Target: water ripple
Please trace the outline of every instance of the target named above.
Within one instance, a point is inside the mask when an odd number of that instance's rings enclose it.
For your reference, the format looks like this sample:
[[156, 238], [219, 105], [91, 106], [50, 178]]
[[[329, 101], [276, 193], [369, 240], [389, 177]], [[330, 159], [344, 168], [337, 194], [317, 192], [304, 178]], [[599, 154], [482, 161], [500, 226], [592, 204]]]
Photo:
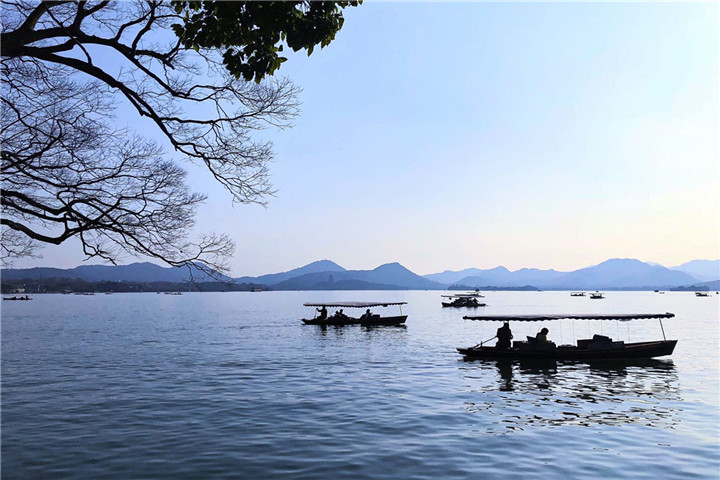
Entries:
[[[465, 362], [453, 349], [493, 336], [492, 325], [466, 321], [441, 309], [437, 292], [359, 292], [355, 294], [410, 302], [406, 328], [321, 328], [300, 325], [298, 307], [312, 295], [339, 295], [335, 292], [266, 292], [262, 294], [189, 294], [173, 298], [140, 294], [93, 297], [39, 295], [29, 306], [2, 305], [2, 463], [4, 478], [224, 478], [521, 479], [549, 476], [578, 479], [613, 478], [718, 478], [718, 380], [717, 315], [688, 295], [669, 293], [658, 299], [657, 311], [674, 311], [681, 320], [665, 329], [681, 341], [672, 360], [611, 364], [500, 362]], [[565, 292], [489, 292], [495, 309], [556, 308], [564, 302]], [[625, 303], [616, 308], [647, 309], [644, 293], [616, 292]], [[649, 323], [640, 325], [639, 335], [657, 335]], [[696, 331], [706, 331], [708, 337], [694, 338]]]

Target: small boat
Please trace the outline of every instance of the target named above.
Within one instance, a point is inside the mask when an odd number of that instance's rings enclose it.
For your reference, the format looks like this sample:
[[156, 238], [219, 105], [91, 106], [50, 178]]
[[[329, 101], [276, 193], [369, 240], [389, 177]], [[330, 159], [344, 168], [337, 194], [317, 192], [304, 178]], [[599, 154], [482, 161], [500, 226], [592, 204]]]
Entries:
[[464, 307], [470, 308], [483, 307], [487, 305], [484, 303], [478, 303], [477, 296], [473, 295], [457, 294], [459, 295], [442, 295], [442, 297], [453, 300], [449, 302], [441, 302], [443, 307], [455, 307], [459, 308]]
[[613, 320], [626, 321], [640, 319], [659, 319], [664, 340], [629, 343], [614, 341], [607, 336], [595, 335], [590, 339], [578, 339], [576, 345], [563, 345], [557, 346], [551, 341], [540, 342], [529, 336], [527, 341], [515, 341], [511, 348], [500, 349], [492, 346], [484, 346], [482, 343], [471, 347], [457, 348], [457, 351], [467, 359], [493, 360], [502, 359], [592, 360], [648, 359], [672, 354], [678, 340], [667, 340], [662, 325], [662, 319], [675, 317], [672, 313], [659, 314], [573, 315], [528, 315], [506, 316], [465, 316], [464, 319], [508, 322], [513, 321], [546, 321], [567, 319], [582, 320]]
[[570, 296], [577, 297], [585, 296], [585, 292], [572, 292], [571, 291]]
[[707, 292], [695, 292], [695, 296], [700, 297], [709, 297], [709, 293]]
[[605, 298], [603, 293], [599, 292], [593, 292], [595, 293], [590, 293], [590, 298], [593, 299], [603, 299]]
[[[404, 324], [408, 315], [402, 315], [402, 306], [408, 302], [333, 302], [331, 303], [305, 303], [304, 306], [309, 307], [320, 308], [326, 312], [317, 317], [317, 315], [312, 319], [302, 319], [302, 322], [307, 325], [336, 326], [354, 325], [358, 324], [362, 326], [392, 326]], [[370, 312], [370, 308], [383, 307], [387, 307], [392, 305], [397, 305], [400, 309], [400, 315], [390, 316], [383, 316]], [[341, 310], [345, 308], [365, 308], [367, 312], [359, 317], [352, 317], [345, 315]], [[326, 308], [341, 308], [331, 316], [327, 316]]]
[[27, 301], [32, 300], [32, 298], [26, 295], [25, 296], [21, 296], [19, 297], [15, 296], [11, 297], [3, 297], [3, 300], [12, 301]]

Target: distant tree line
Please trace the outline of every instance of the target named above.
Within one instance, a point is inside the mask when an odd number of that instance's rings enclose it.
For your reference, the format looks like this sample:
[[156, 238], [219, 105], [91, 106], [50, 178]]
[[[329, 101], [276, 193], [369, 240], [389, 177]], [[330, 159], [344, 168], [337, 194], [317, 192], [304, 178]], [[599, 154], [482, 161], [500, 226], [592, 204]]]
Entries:
[[529, 285], [521, 286], [491, 286], [473, 287], [465, 285], [459, 284], [455, 284], [448, 287], [448, 291], [449, 290], [457, 291], [455, 290], [470, 291], [474, 290], [489, 291], [497, 290], [502, 291], [536, 291], [541, 290], [537, 287]]
[[210, 292], [271, 290], [269, 286], [250, 283], [200, 282], [185, 282], [181, 283], [169, 282], [129, 282], [107, 281], [92, 282], [79, 278], [50, 278], [46, 279], [25, 279], [10, 281], [3, 281], [1, 287], [3, 295], [23, 290], [27, 293], [123, 293], [146, 292], [184, 292], [203, 291]]

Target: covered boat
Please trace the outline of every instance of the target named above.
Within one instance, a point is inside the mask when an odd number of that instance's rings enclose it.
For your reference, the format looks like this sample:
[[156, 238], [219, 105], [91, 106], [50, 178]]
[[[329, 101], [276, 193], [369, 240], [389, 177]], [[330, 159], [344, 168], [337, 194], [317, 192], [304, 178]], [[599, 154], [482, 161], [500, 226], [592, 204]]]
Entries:
[[[315, 317], [311, 319], [301, 319], [304, 324], [312, 325], [335, 326], [341, 326], [357, 324], [364, 326], [387, 326], [400, 325], [405, 323], [407, 316], [402, 314], [402, 306], [408, 302], [354, 302], [306, 303], [303, 305], [307, 307], [313, 307], [317, 310]], [[370, 308], [394, 306], [399, 306], [401, 314], [392, 316], [384, 316], [372, 313]], [[343, 308], [358, 309], [366, 309], [365, 313], [358, 317], [354, 317], [344, 314]], [[340, 308], [331, 316], [327, 315], [327, 308]]]
[[576, 315], [507, 315], [485, 316], [465, 316], [464, 319], [475, 320], [512, 322], [513, 321], [546, 321], [567, 319], [580, 320], [611, 320], [626, 321], [640, 319], [659, 319], [664, 340], [630, 343], [615, 341], [603, 335], [595, 335], [590, 339], [577, 340], [577, 345], [564, 345], [556, 346], [552, 341], [541, 341], [529, 336], [527, 341], [515, 341], [510, 348], [500, 348], [479, 344], [471, 347], [457, 348], [457, 351], [467, 359], [521, 359], [574, 360], [646, 359], [673, 354], [677, 340], [666, 340], [662, 319], [675, 317], [672, 313], [656, 314]]
[[442, 295], [442, 297], [450, 299], [450, 301], [446, 302], [445, 301], [441, 302], [443, 307], [468, 307], [472, 308], [477, 307], [483, 307], [487, 304], [478, 302], [478, 295], [470, 294], [458, 294], [456, 295]]

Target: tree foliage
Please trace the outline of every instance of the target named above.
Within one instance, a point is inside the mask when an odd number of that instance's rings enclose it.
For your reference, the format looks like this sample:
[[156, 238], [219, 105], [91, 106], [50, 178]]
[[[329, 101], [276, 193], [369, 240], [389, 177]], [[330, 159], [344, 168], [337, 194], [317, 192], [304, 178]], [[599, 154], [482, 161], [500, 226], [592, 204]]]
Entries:
[[295, 51], [306, 49], [309, 56], [317, 45], [326, 46], [333, 40], [343, 24], [342, 8], [359, 5], [360, 1], [325, 2], [319, 1], [230, 2], [214, 1], [188, 1], [174, 2], [176, 12], [184, 15], [184, 23], [172, 25], [185, 48], [224, 48], [223, 61], [226, 67], [234, 76], [259, 81], [267, 74], [273, 74], [286, 59], [279, 54], [283, 49], [283, 43]]
[[[179, 157], [205, 167], [238, 203], [261, 203], [273, 191], [268, 179], [268, 164], [272, 158], [271, 144], [254, 138], [257, 131], [267, 127], [286, 127], [298, 113], [297, 88], [286, 79], [269, 77], [285, 59], [279, 55], [283, 43], [295, 50], [327, 45], [342, 25], [341, 8], [357, 2], [145, 2], [54, 2], [4, 1], [2, 12], [2, 100], [1, 107], [2, 259], [33, 254], [39, 243], [60, 244], [70, 238], [80, 239], [86, 255], [114, 262], [122, 252], [151, 256], [172, 265], [202, 264], [223, 271], [235, 245], [226, 235], [210, 234], [190, 240], [197, 206], [205, 197], [188, 189], [185, 170], [177, 162]], [[129, 107], [160, 140], [146, 139], [131, 129], [116, 124], [117, 107]], [[167, 146], [178, 155], [165, 155]]]

